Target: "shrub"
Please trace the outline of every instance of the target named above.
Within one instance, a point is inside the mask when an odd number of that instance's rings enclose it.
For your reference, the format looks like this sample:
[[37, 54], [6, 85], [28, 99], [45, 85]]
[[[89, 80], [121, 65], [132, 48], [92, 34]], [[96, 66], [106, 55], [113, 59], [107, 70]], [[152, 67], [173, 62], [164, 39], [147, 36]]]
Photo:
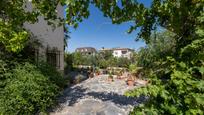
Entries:
[[103, 69], [106, 69], [108, 67], [109, 63], [105, 60], [99, 60], [99, 67]]
[[127, 58], [123, 57], [119, 57], [121, 58], [117, 58], [117, 61], [116, 66], [118, 67], [122, 67], [129, 68], [127, 67], [131, 64], [131, 60]]
[[62, 89], [63, 88], [64, 88], [66, 82], [63, 77], [62, 74], [57, 71], [56, 68], [44, 62], [40, 62], [38, 65], [38, 68], [45, 77], [49, 78], [50, 81], [54, 84], [55, 84]]
[[[153, 63], [151, 67], [145, 66], [148, 67], [149, 73], [147, 74], [149, 78], [149, 83], [147, 86], [139, 88], [133, 91], [126, 93], [127, 97], [128, 96], [138, 97], [142, 95], [149, 97], [147, 101], [139, 106], [135, 107], [131, 114], [135, 115], [136, 114], [143, 115], [147, 114], [156, 115], [158, 114], [165, 115], [179, 114], [180, 115], [184, 114], [189, 115], [202, 115], [204, 110], [204, 57], [204, 39], [198, 37], [190, 43], [185, 46], [180, 48], [173, 56], [167, 54], [165, 55], [166, 61], [165, 59], [159, 60], [152, 60], [151, 62]], [[148, 60], [151, 60], [151, 57], [144, 57]], [[162, 57], [159, 54], [158, 57]]]
[[129, 69], [130, 72], [135, 73], [137, 72], [137, 65], [135, 64], [130, 64], [128, 69]]
[[137, 96], [144, 95], [148, 97], [149, 97], [148, 101], [138, 107], [135, 107], [133, 112], [131, 114], [135, 115], [136, 114], [149, 114], [153, 115], [160, 114], [166, 115], [179, 114], [195, 115], [199, 115], [203, 114], [204, 108], [204, 79], [203, 81], [204, 73], [204, 64], [200, 67], [196, 66], [189, 67], [183, 62], [177, 62], [172, 57], [170, 62], [172, 67], [170, 69], [170, 74], [165, 76], [167, 77], [168, 75], [168, 79], [159, 79], [157, 75], [153, 74], [149, 77], [151, 77], [151, 82], [145, 87], [140, 88], [129, 92], [125, 94], [128, 96]]
[[0, 93], [0, 114], [34, 114], [38, 112], [42, 112], [44, 111], [53, 104], [56, 97], [59, 93], [59, 89], [57, 85], [53, 82], [55, 81], [51, 79], [49, 79], [53, 77], [48, 77], [43, 74], [42, 73], [36, 66], [28, 63], [16, 65], [14, 69], [10, 70], [9, 71], [9, 67], [4, 61], [0, 60], [1, 64], [5, 64], [0, 66], [0, 70], [1, 76], [0, 75], [1, 80]]
[[137, 65], [141, 67], [143, 67], [147, 69], [152, 69], [156, 70], [161, 67], [159, 66], [161, 65], [157, 65], [157, 63], [162, 61], [166, 60], [166, 56], [172, 56], [175, 52], [175, 43], [174, 34], [172, 32], [166, 31], [165, 32], [155, 33], [155, 34], [151, 36], [149, 43], [145, 48], [141, 48], [139, 52], [138, 51], [137, 60]]
[[64, 74], [66, 75], [71, 71], [73, 70], [73, 62], [74, 58], [73, 60], [73, 54], [67, 53], [65, 53], [64, 64]]

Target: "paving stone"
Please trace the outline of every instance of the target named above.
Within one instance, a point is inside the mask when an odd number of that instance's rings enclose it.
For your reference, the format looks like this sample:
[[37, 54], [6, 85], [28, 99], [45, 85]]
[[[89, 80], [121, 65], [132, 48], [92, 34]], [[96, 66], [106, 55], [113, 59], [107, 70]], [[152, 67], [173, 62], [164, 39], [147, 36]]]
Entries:
[[60, 101], [59, 102], [63, 104], [62, 109], [56, 109], [56, 111], [52, 113], [49, 114], [54, 115], [64, 115], [62, 114], [71, 115], [128, 115], [128, 113], [132, 110], [134, 106], [138, 104], [138, 103], [136, 98], [129, 98], [124, 96], [123, 94], [128, 90], [136, 88], [137, 87], [131, 87], [127, 86], [124, 80], [121, 80], [115, 79], [114, 82], [109, 82], [107, 81], [108, 77], [108, 75], [100, 75], [100, 76], [89, 79], [88, 79], [84, 81], [65, 90], [63, 94], [65, 94], [59, 99]]

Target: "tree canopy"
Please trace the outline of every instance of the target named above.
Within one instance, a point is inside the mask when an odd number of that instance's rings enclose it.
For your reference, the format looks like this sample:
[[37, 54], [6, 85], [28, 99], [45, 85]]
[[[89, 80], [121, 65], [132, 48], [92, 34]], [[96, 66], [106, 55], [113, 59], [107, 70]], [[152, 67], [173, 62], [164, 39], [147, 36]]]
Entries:
[[158, 27], [162, 27], [172, 32], [176, 33], [177, 39], [176, 39], [180, 46], [184, 46], [189, 43], [197, 36], [196, 32], [198, 33], [202, 31], [200, 29], [203, 22], [201, 22], [202, 18], [198, 18], [203, 15], [203, 0], [181, 0], [177, 1], [173, 0], [153, 0], [151, 7], [145, 7], [143, 3], [141, 3], [136, 0], [111, 0], [113, 1], [105, 0], [29, 0], [32, 2], [34, 10], [30, 12], [25, 11], [23, 6], [29, 1], [27, 0], [20, 0], [16, 1], [12, 0], [3, 0], [0, 2], [1, 10], [0, 23], [1, 27], [0, 34], [0, 43], [6, 46], [6, 48], [12, 51], [17, 51], [22, 48], [25, 41], [29, 37], [28, 33], [22, 26], [24, 22], [28, 21], [33, 23], [37, 21], [37, 16], [41, 15], [45, 17], [46, 20], [55, 19], [57, 18], [56, 13], [56, 8], [58, 4], [66, 5], [66, 17], [64, 21], [66, 24], [74, 26], [76, 28], [80, 22], [82, 22], [84, 18], [88, 18], [89, 14], [89, 5], [93, 4], [101, 10], [105, 14], [103, 15], [111, 18], [114, 24], [119, 24], [125, 22], [133, 22], [128, 32], [130, 33], [135, 30], [139, 27], [140, 31], [138, 37], [144, 39], [148, 44], [152, 30], [154, 30]]

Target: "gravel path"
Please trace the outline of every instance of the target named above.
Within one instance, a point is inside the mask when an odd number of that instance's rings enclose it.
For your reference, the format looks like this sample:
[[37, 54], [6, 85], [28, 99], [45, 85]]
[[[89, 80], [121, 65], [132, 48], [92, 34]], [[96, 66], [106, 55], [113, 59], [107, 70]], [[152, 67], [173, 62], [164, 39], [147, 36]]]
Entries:
[[123, 95], [125, 91], [133, 89], [139, 86], [141, 86], [140, 85], [132, 87], [126, 85], [125, 81], [123, 80], [114, 79], [114, 82], [108, 82], [107, 80], [108, 76], [106, 75], [101, 75], [96, 77], [95, 77], [82, 82], [78, 84], [66, 89], [64, 92], [63, 96], [59, 99], [60, 101], [60, 105], [61, 106], [49, 114], [54, 115], [127, 115], [133, 108], [133, 106], [137, 105], [145, 99], [142, 98], [135, 98], [127, 97]]

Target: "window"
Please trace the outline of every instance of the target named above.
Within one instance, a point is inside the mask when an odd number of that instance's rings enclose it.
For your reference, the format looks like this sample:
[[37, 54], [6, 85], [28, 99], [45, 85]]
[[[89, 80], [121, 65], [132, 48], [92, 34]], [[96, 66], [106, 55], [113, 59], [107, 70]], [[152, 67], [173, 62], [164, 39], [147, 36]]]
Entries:
[[60, 68], [60, 51], [56, 51], [55, 50], [51, 51], [47, 51], [47, 63], [54, 67], [59, 68]]
[[32, 46], [25, 46], [24, 51], [23, 49], [21, 53], [25, 56], [22, 58], [26, 59], [29, 59], [34, 62], [38, 63], [39, 54], [39, 50], [36, 48]]
[[122, 51], [121, 50], [122, 54], [126, 54], [128, 52], [126, 51]]
[[34, 59], [37, 64], [39, 61], [39, 49], [33, 49], [33, 55], [35, 59]]

